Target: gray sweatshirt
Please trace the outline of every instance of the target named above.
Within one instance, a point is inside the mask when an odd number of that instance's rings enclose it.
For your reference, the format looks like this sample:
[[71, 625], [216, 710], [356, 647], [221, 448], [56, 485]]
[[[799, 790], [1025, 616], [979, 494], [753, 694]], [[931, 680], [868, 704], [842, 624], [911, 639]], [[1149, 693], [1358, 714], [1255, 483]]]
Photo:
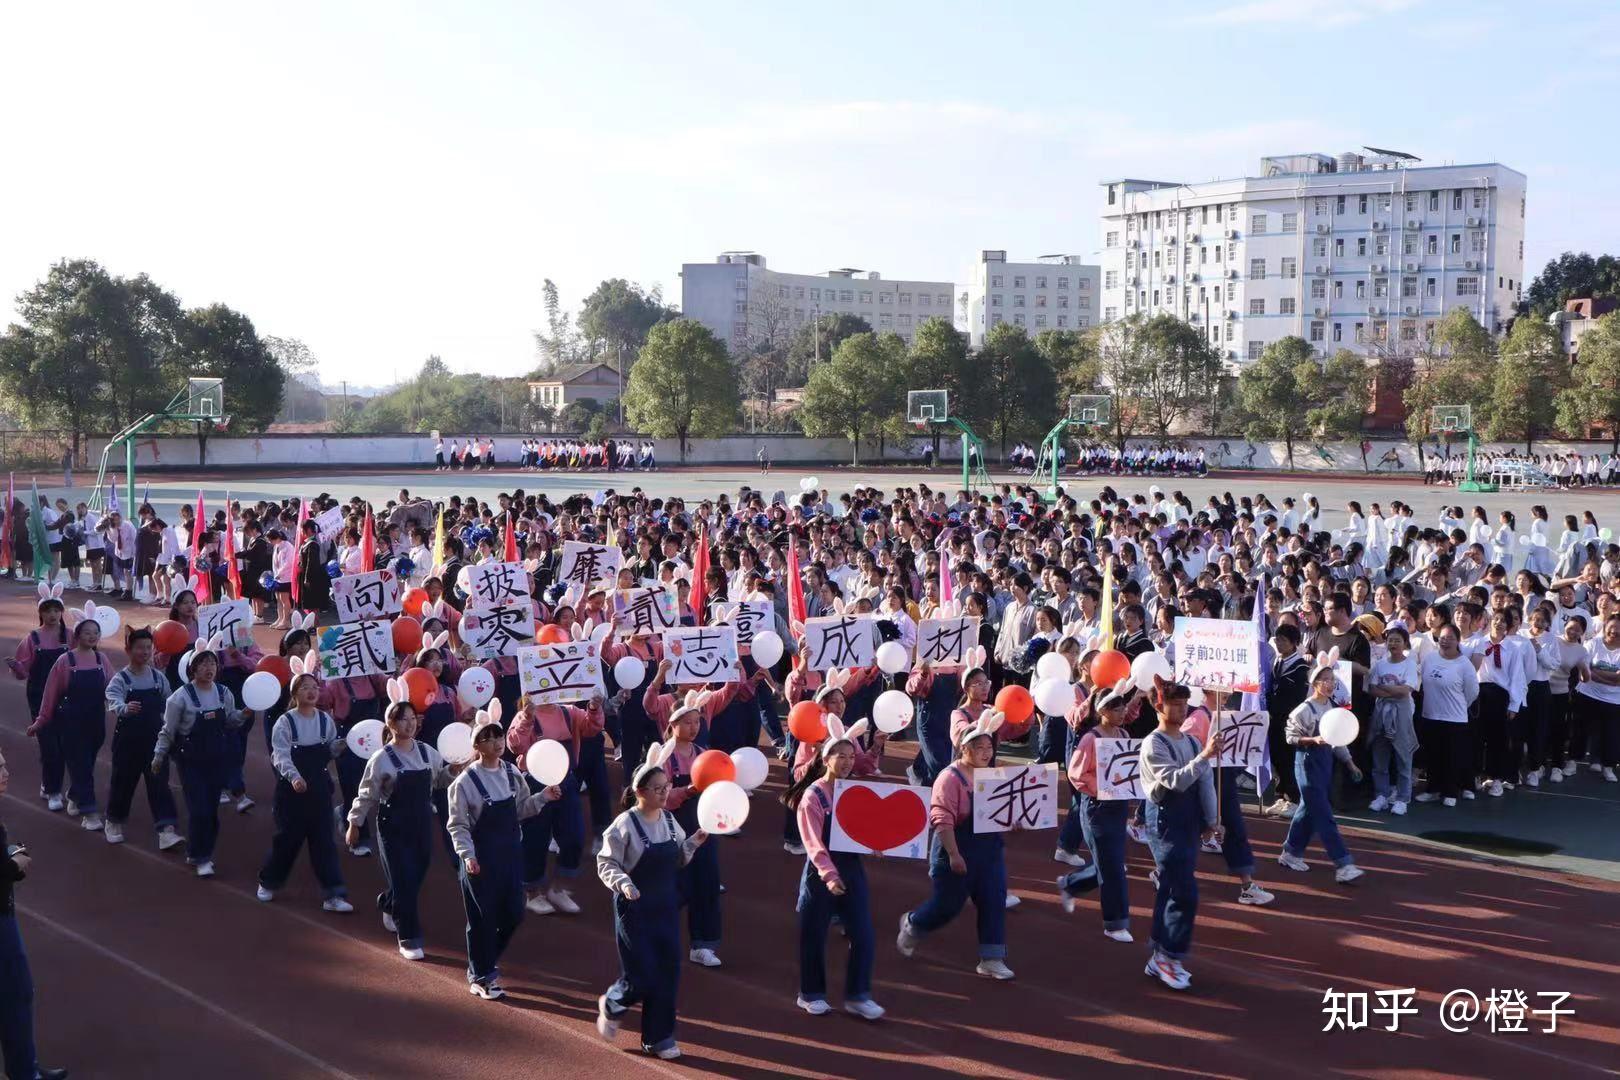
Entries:
[[[597, 858], [598, 875], [605, 886], [615, 893], [620, 892], [623, 884], [632, 880], [630, 875], [646, 848], [630, 819], [638, 812], [633, 807], [618, 816], [603, 833], [603, 843]], [[650, 843], [656, 844], [672, 839], [681, 847], [681, 865], [690, 862], [696, 848], [672, 814], [664, 811], [657, 822], [649, 824], [643, 819], [641, 823]]]
[[487, 768], [478, 763], [470, 764], [450, 785], [448, 795], [449, 822], [448, 827], [456, 852], [464, 860], [477, 857], [471, 834], [486, 802], [472, 780], [476, 773], [491, 801], [499, 801], [516, 794], [517, 817], [520, 821], [538, 814], [548, 800], [545, 791], [530, 794], [526, 783], [515, 766], [507, 762], [498, 762], [494, 768]]
[[333, 758], [340, 756], [346, 745], [330, 715], [317, 709], [313, 715], [304, 715], [296, 710], [289, 710], [275, 721], [271, 735], [271, 762], [276, 772], [290, 782], [303, 779], [293, 760], [292, 754], [293, 748], [326, 744]]
[[1155, 728], [1141, 743], [1139, 763], [1140, 776], [1144, 793], [1153, 802], [1162, 804], [1168, 792], [1186, 792], [1196, 787], [1206, 826], [1213, 826], [1218, 819], [1216, 796], [1211, 771], [1211, 759], [1198, 759], [1202, 748], [1196, 739], [1184, 733], [1173, 736]]
[[[153, 762], [157, 764], [164, 760], [182, 738], [190, 733], [201, 714], [192, 702], [187, 684], [168, 697], [163, 728], [156, 741]], [[209, 690], [195, 689], [202, 711], [223, 709], [225, 723], [228, 728], [240, 728], [243, 722], [243, 715], [230, 691], [216, 682]]]
[[163, 672], [149, 665], [144, 674], [136, 674], [131, 667], [127, 666], [121, 670], [108, 682], [105, 694], [108, 710], [121, 719], [126, 715], [129, 697], [138, 691], [155, 689], [163, 691], [167, 698], [169, 691], [169, 684]]
[[[1285, 725], [1285, 737], [1288, 744], [1303, 749], [1298, 744], [1299, 739], [1319, 736], [1321, 717], [1335, 707], [1330, 703], [1321, 703], [1308, 698], [1290, 713]], [[1351, 763], [1352, 758], [1348, 747], [1333, 747], [1334, 757], [1347, 764]]]
[[[386, 747], [375, 752], [368, 760], [354, 801], [347, 816], [351, 825], [362, 825], [380, 804], [388, 802], [392, 795], [397, 778], [404, 772], [430, 771], [432, 775], [431, 787], [436, 788], [449, 786], [451, 779], [448, 768], [437, 750], [418, 739], [408, 751], [394, 749], [402, 768], [397, 768]], [[425, 750], [426, 762], [422, 759]]]

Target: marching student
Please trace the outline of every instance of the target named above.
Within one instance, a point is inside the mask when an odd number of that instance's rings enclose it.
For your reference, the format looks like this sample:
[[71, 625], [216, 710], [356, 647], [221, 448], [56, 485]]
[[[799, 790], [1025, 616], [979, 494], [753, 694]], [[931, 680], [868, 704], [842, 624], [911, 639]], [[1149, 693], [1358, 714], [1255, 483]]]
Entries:
[[[61, 600], [62, 584], [52, 586], [42, 582], [38, 586], [37, 618], [38, 626], [19, 640], [14, 656], [8, 663], [14, 677], [26, 681], [26, 698], [30, 720], [40, 715], [43, 705], [45, 687], [54, 664], [69, 649], [69, 639], [64, 619], [65, 608]], [[65, 763], [61, 728], [47, 728], [38, 733], [41, 778], [40, 797], [51, 811], [60, 811], [65, 807], [62, 791], [65, 772]]]
[[[198, 603], [195, 591], [188, 587], [176, 592], [169, 608], [168, 620], [178, 622], [187, 630], [188, 642], [196, 643], [198, 631], [197, 615]], [[181, 661], [190, 649], [190, 645], [173, 655], [157, 652], [154, 663], [164, 670], [171, 687], [177, 690], [185, 684], [186, 680], [180, 673]]]
[[979, 960], [976, 973], [999, 980], [1011, 980], [1015, 974], [1006, 964], [1005, 918], [1007, 890], [1002, 834], [974, 832], [971, 770], [991, 765], [996, 731], [1002, 724], [1002, 713], [992, 708], [983, 711], [976, 721], [957, 732], [958, 759], [942, 772], [933, 785], [929, 818], [932, 829], [929, 870], [933, 893], [921, 906], [901, 916], [897, 947], [904, 956], [912, 957], [920, 940], [952, 921], [971, 897], [976, 910]]
[[1123, 943], [1132, 943], [1125, 855], [1125, 843], [1132, 802], [1125, 799], [1100, 800], [1097, 779], [1097, 740], [1127, 738], [1127, 706], [1135, 695], [1129, 676], [1119, 680], [1113, 688], [1098, 687], [1092, 694], [1091, 711], [1098, 724], [1081, 736], [1068, 765], [1068, 777], [1079, 796], [1079, 806], [1070, 812], [1079, 815], [1086, 845], [1093, 855], [1093, 863], [1056, 879], [1064, 912], [1073, 913], [1076, 896], [1099, 888], [1104, 937]]
[[335, 828], [331, 809], [333, 792], [331, 769], [333, 758], [345, 751], [345, 742], [330, 714], [317, 707], [321, 684], [298, 657], [289, 662], [294, 673], [290, 684], [291, 706], [273, 724], [271, 762], [277, 777], [272, 806], [275, 829], [270, 848], [258, 874], [257, 899], [268, 903], [287, 880], [301, 848], [307, 844], [311, 866], [323, 892], [323, 910], [336, 913], [352, 912], [337, 855]]
[[369, 758], [358, 794], [348, 814], [348, 838], [351, 844], [358, 840], [361, 825], [375, 812], [385, 887], [377, 901], [385, 930], [397, 935], [400, 954], [408, 961], [423, 960], [423, 935], [419, 913], [419, 895], [430, 864], [437, 822], [432, 797], [433, 790], [448, 784], [451, 771], [435, 749], [416, 737], [420, 721], [403, 685], [391, 680], [388, 688], [391, 703], [386, 713], [389, 741]]
[[113, 674], [110, 663], [99, 649], [100, 626], [91, 615], [95, 606], [92, 601], [70, 632], [70, 648], [53, 663], [44, 686], [41, 708], [26, 732], [32, 738], [48, 727], [55, 727], [63, 753], [67, 775], [67, 814], [81, 817], [81, 826], [88, 831], [102, 830], [104, 823], [98, 811], [94, 770], [97, 757], [106, 737], [106, 690]]
[[875, 940], [866, 878], [860, 854], [830, 851], [834, 783], [850, 776], [855, 768], [860, 736], [868, 725], [864, 718], [845, 728], [840, 719], [830, 716], [827, 720], [829, 735], [819, 749], [819, 757], [782, 797], [785, 805], [795, 810], [806, 854], [798, 895], [800, 984], [796, 1005], [815, 1016], [831, 1011], [826, 999], [826, 940], [833, 917], [838, 919], [849, 942], [850, 955], [845, 978], [844, 1010], [868, 1020], [879, 1020], [886, 1011], [870, 998]]
[[106, 706], [114, 717], [109, 794], [104, 834], [108, 843], [117, 844], [125, 841], [124, 828], [137, 786], [144, 780], [147, 802], [157, 834], [158, 850], [167, 851], [182, 841], [176, 830], [178, 810], [170, 788], [167, 764], [157, 773], [147, 772], [162, 724], [169, 687], [165, 675], [151, 663], [155, 652], [150, 628], [131, 628], [126, 634], [125, 650], [130, 662], [111, 679], [105, 692]]
[[[345, 739], [350, 729], [359, 721], [382, 718], [386, 679], [378, 675], [362, 675], [335, 678], [324, 682], [322, 687], [340, 738]], [[337, 772], [343, 805], [350, 805], [357, 793], [366, 762], [347, 747], [346, 740], [339, 750], [337, 758]], [[349, 847], [350, 853], [358, 857], [367, 857], [372, 855], [370, 822], [366, 822], [360, 831], [359, 843]]]
[[673, 786], [664, 765], [666, 754], [674, 749], [673, 739], [667, 747], [655, 742], [649, 748], [646, 761], [635, 770], [621, 800], [622, 812], [604, 832], [597, 860], [598, 877], [614, 895], [615, 935], [621, 970], [620, 978], [598, 999], [597, 1031], [608, 1041], [616, 1037], [623, 1014], [638, 1003], [642, 1006], [641, 1040], [644, 1051], [665, 1060], [677, 1059], [681, 1052], [675, 1040], [676, 1003], [680, 972], [680, 871], [704, 845], [708, 834], [700, 829], [688, 835], [666, 805]]
[[[1240, 766], [1221, 766], [1217, 757], [1212, 769], [1217, 793], [1219, 838], [1203, 841], [1200, 848], [1204, 852], [1221, 854], [1231, 875], [1239, 879], [1241, 886], [1237, 899], [1241, 905], [1262, 906], [1272, 903], [1276, 897], [1253, 879], [1255, 862], [1243, 814], [1237, 778], [1248, 771]], [[1182, 726], [1183, 732], [1195, 738], [1201, 746], [1211, 739], [1213, 718], [1210, 709], [1201, 704], [1196, 708], [1190, 709]]]
[[475, 760], [454, 779], [449, 790], [449, 830], [461, 863], [461, 891], [467, 919], [468, 982], [471, 993], [486, 1000], [498, 1000], [506, 995], [499, 982], [498, 961], [524, 915], [523, 869], [521, 821], [535, 815], [561, 793], [554, 787], [531, 794], [517, 767], [501, 759], [505, 733], [497, 719], [480, 710], [473, 726]]
[[[238, 813], [247, 813], [255, 804], [255, 800], [247, 794], [244, 772], [248, 738], [254, 724], [254, 714], [247, 711], [242, 729], [231, 732], [232, 750], [231, 766], [226, 789], [221, 798], [222, 804], [233, 803]], [[242, 645], [228, 644], [221, 652], [220, 682], [239, 702], [242, 698], [242, 687], [265, 655], [251, 640]]]
[[[696, 741], [707, 710], [718, 701], [730, 700], [723, 692], [712, 694], [702, 691], [688, 693], [682, 705], [672, 710], [667, 727], [669, 741], [665, 746], [661, 762], [672, 788], [664, 803], [689, 836], [701, 832], [697, 816], [697, 793], [691, 786], [691, 767], [699, 751]], [[682, 896], [688, 908], [689, 961], [706, 967], [718, 967], [721, 963], [716, 951], [721, 941], [721, 877], [718, 849], [705, 845], [682, 867], [679, 877]], [[649, 708], [649, 714], [656, 714], [659, 709]]]
[[158, 736], [150, 766], [152, 773], [160, 774], [171, 753], [177, 755], [188, 816], [187, 862], [195, 867], [197, 877], [209, 878], [215, 875], [213, 855], [217, 841], [219, 797], [226, 785], [231, 757], [230, 729], [242, 725], [242, 712], [230, 692], [216, 682], [222, 641], [218, 637], [198, 643], [190, 658], [189, 681], [167, 699], [163, 729]]
[[[567, 886], [579, 874], [585, 838], [579, 772], [581, 741], [602, 732], [604, 723], [602, 697], [594, 696], [586, 708], [553, 704], [532, 704], [526, 695], [519, 699], [519, 707], [507, 732], [507, 748], [520, 763], [534, 744], [547, 739], [558, 742], [568, 754], [570, 771], [558, 787], [560, 793], [540, 813], [523, 823], [523, 876], [528, 910], [540, 916], [559, 911], [576, 915], [580, 909]], [[554, 841], [558, 849], [556, 880], [548, 878], [549, 850]], [[530, 775], [526, 779], [532, 791], [540, 786]]]
[[1290, 714], [1287, 732], [1288, 743], [1295, 748], [1294, 767], [1302, 798], [1292, 820], [1277, 861], [1286, 869], [1302, 873], [1310, 868], [1301, 856], [1314, 835], [1320, 836], [1324, 848], [1336, 866], [1335, 881], [1350, 884], [1365, 873], [1355, 863], [1340, 835], [1329, 798], [1334, 758], [1344, 763], [1358, 784], [1363, 775], [1353, 761], [1348, 747], [1334, 747], [1319, 735], [1321, 718], [1334, 707], [1333, 700], [1338, 686], [1335, 668], [1338, 658], [1337, 648], [1316, 657], [1310, 676], [1310, 696]]

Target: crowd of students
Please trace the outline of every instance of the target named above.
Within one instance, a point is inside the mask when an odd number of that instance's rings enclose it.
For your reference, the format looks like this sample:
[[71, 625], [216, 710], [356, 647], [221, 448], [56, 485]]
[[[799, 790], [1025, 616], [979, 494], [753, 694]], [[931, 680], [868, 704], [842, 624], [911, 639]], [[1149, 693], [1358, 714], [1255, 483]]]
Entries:
[[[1052, 848], [1064, 910], [1094, 891], [1106, 941], [1131, 943], [1127, 843], [1145, 843], [1155, 863], [1146, 974], [1186, 990], [1202, 854], [1219, 855], [1242, 904], [1268, 905], [1238, 798], [1246, 789], [1290, 823], [1278, 869], [1308, 874], [1307, 846], [1319, 839], [1340, 884], [1363, 876], [1334, 821], [1335, 779], [1376, 813], [1437, 804], [1575, 780], [1583, 768], [1614, 783], [1620, 754], [1620, 551], [1590, 513], [1552, 543], [1544, 507], [1521, 540], [1512, 513], [1453, 507], [1424, 522], [1402, 503], [1349, 504], [1333, 529], [1316, 497], [1215, 496], [1198, 508], [1182, 492], [1101, 490], [1089, 501], [1008, 485], [976, 496], [917, 487], [739, 494], [697, 503], [635, 489], [555, 500], [535, 491], [448, 498], [436, 529], [386, 524], [395, 505], [292, 499], [224, 507], [201, 528], [183, 506], [166, 611], [195, 640], [197, 598], [241, 595], [284, 631], [275, 650], [288, 667], [280, 701], [262, 711], [243, 708], [242, 685], [266, 658], [245, 642], [196, 641], [168, 654], [132, 614], [118, 671], [103, 648], [99, 623], [64, 597], [57, 565], [40, 585], [37, 627], [20, 640], [10, 669], [24, 683], [42, 767], [41, 798], [113, 843], [127, 842], [135, 789], [143, 787], [156, 846], [184, 848], [199, 877], [212, 876], [221, 808], [251, 809], [243, 767], [252, 726], [261, 724], [275, 775], [275, 837], [259, 872], [259, 899], [273, 902], [306, 848], [327, 911], [348, 913], [342, 858], [381, 854], [388, 883], [380, 911], [405, 960], [425, 955], [417, 902], [438, 848], [456, 869], [467, 913], [468, 987], [481, 998], [503, 997], [498, 962], [525, 915], [574, 914], [587, 857], [612, 898], [622, 974], [597, 1002], [605, 1038], [639, 1004], [643, 1049], [673, 1058], [684, 914], [688, 963], [721, 965], [724, 874], [719, 849], [698, 826], [691, 771], [701, 749], [774, 748], [789, 764], [782, 845], [801, 859], [799, 1008], [828, 1012], [824, 948], [835, 917], [851, 951], [843, 1007], [868, 1020], [884, 1015], [872, 995], [875, 937], [861, 856], [829, 849], [833, 783], [870, 775], [932, 787], [926, 896], [902, 918], [895, 945], [907, 957], [973, 902], [980, 975], [1011, 980], [1003, 836], [974, 832], [972, 773], [1021, 744], [1035, 760], [1059, 764], [1073, 796]], [[473, 661], [463, 639], [464, 569], [515, 551], [524, 563], [536, 621], [568, 632], [612, 620], [612, 589], [660, 581], [675, 589], [686, 624], [728, 599], [769, 601], [788, 654], [771, 670], [745, 659], [730, 679], [677, 695], [658, 635], [609, 638], [603, 660], [643, 660], [643, 681], [572, 706], [534, 704], [522, 693], [512, 657], [487, 660], [494, 698], [475, 710], [457, 691]], [[1096, 682], [1098, 651], [1173, 654], [1175, 620], [1181, 616], [1249, 620], [1264, 628], [1269, 777], [1264, 788], [1215, 761], [1213, 699], [1171, 680]], [[315, 620], [330, 622], [331, 579], [377, 566], [424, 588], [421, 646], [395, 658], [396, 669], [425, 668], [436, 682], [426, 708], [390, 677], [322, 677]], [[832, 612], [874, 613], [882, 636], [914, 649], [921, 620], [955, 614], [978, 617], [979, 647], [965, 664], [817, 671], [799, 654], [798, 621]], [[1004, 686], [1028, 685], [1046, 655], [1062, 656], [1074, 698], [1064, 713], [1015, 722], [993, 704]], [[1141, 802], [1100, 797], [1098, 739], [1140, 737]], [[624, 559], [616, 580], [573, 588], [559, 579], [566, 540], [617, 545]], [[539, 738], [569, 747], [567, 779], [543, 788], [516, 765]], [[876, 698], [901, 688], [914, 700], [914, 723], [893, 740], [867, 727]], [[782, 716], [813, 701], [829, 732], [820, 745], [796, 743]], [[1349, 748], [1328, 745], [1322, 718], [1341, 705], [1356, 713], [1361, 735]], [[450, 766], [435, 749], [450, 724], [469, 724], [475, 759]], [[363, 719], [385, 721], [386, 745], [361, 758], [344, 737]], [[138, 532], [166, 534], [155, 507], [140, 506]], [[325, 534], [314, 520], [336, 506], [344, 521]], [[97, 776], [111, 716], [110, 777]], [[169, 765], [179, 767], [183, 807], [169, 793]], [[161, 565], [134, 554], [125, 575]]]
[[[651, 471], [656, 469], [656, 446], [652, 440], [632, 441], [609, 438], [595, 440], [570, 438], [548, 439], [521, 439], [514, 464], [519, 469], [529, 471], [571, 470]], [[435, 471], [492, 470], [497, 466], [495, 440], [481, 437], [477, 439], [467, 438], [459, 448], [454, 440], [435, 439]]]

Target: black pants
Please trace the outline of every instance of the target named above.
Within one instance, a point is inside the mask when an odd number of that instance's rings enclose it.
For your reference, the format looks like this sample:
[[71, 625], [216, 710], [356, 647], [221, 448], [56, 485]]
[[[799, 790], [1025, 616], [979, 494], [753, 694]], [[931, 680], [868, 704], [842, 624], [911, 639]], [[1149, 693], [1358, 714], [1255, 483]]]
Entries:
[[147, 801], [155, 828], [174, 827], [178, 820], [178, 809], [169, 784], [170, 772], [168, 760], [163, 762], [160, 772], [154, 775], [150, 769], [157, 736], [155, 731], [141, 730], [125, 720], [119, 722], [113, 734], [111, 775], [106, 816], [107, 821], [121, 824], [127, 820], [138, 785], [144, 783]]
[[1448, 798], [1455, 798], [1472, 783], [1473, 769], [1473, 741], [1469, 724], [1433, 720], [1425, 718], [1422, 725], [1424, 736], [1423, 742], [1429, 765], [1427, 777], [1429, 790]]
[[1620, 703], [1610, 703], [1583, 695], [1576, 695], [1580, 698], [1578, 707], [1583, 709], [1587, 717], [1588, 749], [1591, 759], [1610, 769], [1620, 768]]
[[1547, 711], [1546, 740], [1543, 753], [1548, 768], [1560, 768], [1570, 755], [1571, 735], [1571, 717], [1572, 695], [1566, 692], [1561, 694], [1550, 694]]
[[[1547, 762], [1552, 697], [1549, 683], [1545, 681], [1533, 681], [1529, 683], [1525, 708], [1520, 712], [1517, 736], [1514, 740], [1513, 749], [1516, 756], [1523, 754], [1515, 764], [1524, 772], [1540, 770]], [[1556, 761], [1561, 766], [1562, 757]]]
[[1300, 803], [1300, 794], [1294, 771], [1294, 749], [1286, 742], [1286, 719], [1280, 720], [1274, 717], [1268, 726], [1268, 741], [1272, 773], [1275, 778], [1277, 796], [1296, 804]]
[[1518, 776], [1512, 770], [1510, 722], [1508, 718], [1510, 699], [1506, 688], [1493, 683], [1485, 683], [1479, 687], [1478, 710], [1479, 714], [1478, 729], [1480, 744], [1476, 759], [1482, 767], [1481, 775], [1493, 780], [1515, 782]]

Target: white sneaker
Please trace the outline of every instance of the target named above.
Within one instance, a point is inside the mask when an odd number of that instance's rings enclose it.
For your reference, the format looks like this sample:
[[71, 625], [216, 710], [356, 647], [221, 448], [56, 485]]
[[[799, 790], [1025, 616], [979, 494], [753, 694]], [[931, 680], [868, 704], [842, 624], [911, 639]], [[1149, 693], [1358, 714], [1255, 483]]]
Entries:
[[790, 855], [803, 857], [806, 853], [806, 850], [802, 845], [784, 841], [783, 846], [784, 851]]
[[1021, 903], [1021, 898], [1014, 893], [1008, 892], [1005, 897], [1004, 907], [1008, 910], [1018, 907]]
[[545, 896], [555, 910], [568, 914], [578, 914], [581, 909], [568, 890], [559, 887], [548, 890]]
[[1577, 763], [1572, 759], [1565, 759], [1561, 770], [1566, 777], [1574, 775], [1578, 768]]
[[1145, 975], [1156, 978], [1167, 987], [1176, 990], [1186, 990], [1190, 985], [1190, 978], [1185, 971], [1168, 958], [1155, 950], [1145, 969]]
[[903, 913], [900, 919], [898, 936], [896, 941], [897, 949], [903, 956], [910, 957], [914, 955], [918, 940], [910, 925], [908, 914]]
[[1335, 881], [1344, 884], [1351, 883], [1364, 876], [1365, 871], [1354, 864], [1348, 864], [1338, 868], [1335, 872]]
[[689, 950], [689, 961], [707, 967], [716, 967], [721, 966], [721, 962], [712, 949], [703, 948]]
[[1458, 804], [1457, 798], [1452, 797], [1447, 797], [1442, 800], [1442, 806], [1449, 808], [1455, 808]]
[[195, 873], [198, 878], [210, 878], [215, 876], [215, 867], [212, 860], [206, 860], [196, 864]]
[[1056, 880], [1060, 901], [1063, 911], [1067, 914], [1072, 914], [1075, 909], [1076, 901], [1074, 897], [1070, 896], [1063, 887], [1064, 875], [1059, 875]]
[[824, 999], [808, 1000], [802, 996], [796, 998], [796, 1005], [811, 1015], [816, 1016], [824, 1015], [832, 1010], [829, 1005]]
[[220, 805], [225, 805], [230, 803], [232, 799], [229, 793], [221, 790], [218, 800]]
[[381, 923], [386, 932], [393, 934], [397, 934], [398, 930], [396, 921], [390, 913], [384, 912], [381, 915]]
[[1397, 816], [1402, 816], [1406, 815], [1408, 807], [1406, 802], [1396, 801], [1391, 805], [1391, 813]]
[[678, 1045], [673, 1044], [656, 1052], [656, 1056], [662, 1060], [675, 1060], [681, 1057], [682, 1053]]
[[157, 846], [160, 851], [166, 851], [183, 842], [184, 838], [178, 834], [173, 826], [165, 826], [159, 831], [157, 839]]
[[329, 897], [321, 903], [323, 911], [334, 913], [351, 913], [355, 910], [353, 905], [345, 897]]
[[424, 959], [425, 953], [423, 949], [419, 947], [412, 947], [401, 945], [399, 948], [400, 955], [407, 961], [419, 961]]
[[1501, 797], [1504, 793], [1504, 789], [1500, 780], [1492, 780], [1488, 786], [1487, 793], [1493, 797]]
[[126, 841], [122, 825], [123, 824], [116, 822], [109, 821], [105, 823], [104, 836], [108, 844], [120, 844]]
[[598, 998], [598, 1012], [596, 1026], [599, 1034], [604, 1040], [611, 1041], [617, 1036], [620, 1026], [619, 1021], [609, 1016], [607, 1004], [608, 1000], [605, 993]]
[[[65, 805], [66, 812], [69, 817], [79, 817], [81, 812], [77, 804], [72, 799], [67, 799]], [[1594, 772], [1598, 771], [1599, 767], [1594, 764], [1593, 769]]]
[[1148, 838], [1145, 829], [1134, 821], [1127, 824], [1127, 833], [1130, 839], [1136, 842], [1144, 845], [1148, 843]]
[[1278, 855], [1278, 863], [1286, 869], [1298, 872], [1305, 872], [1310, 869], [1309, 864], [1299, 857], [1285, 851]]
[[1440, 795], [1434, 791], [1425, 791], [1416, 795], [1413, 801], [1420, 803], [1430, 803], [1439, 801]]
[[1550, 783], [1560, 783], [1564, 782], [1566, 775], [1562, 769], [1555, 767], [1548, 771], [1547, 778]]
[[[1599, 773], [1603, 771], [1603, 767], [1600, 762], [1593, 761], [1589, 767], [1591, 772], [1595, 773]], [[74, 812], [70, 802], [70, 813]]]
[[1529, 787], [1535, 788], [1540, 786], [1541, 778], [1541, 769], [1532, 770], [1524, 776], [1524, 783]]
[[1604, 768], [1602, 774], [1605, 781], [1610, 782], [1620, 782], [1620, 776], [1617, 775], [1613, 768]]
[[1469, 800], [1476, 800], [1476, 792], [1472, 789], [1466, 789], [1462, 791], [1462, 798]]
[[485, 1000], [498, 1000], [505, 997], [505, 991], [498, 983], [492, 980], [488, 983], [481, 983], [475, 982], [469, 983], [469, 990], [472, 995], [477, 996]]
[[104, 827], [104, 820], [98, 815], [93, 813], [83, 817], [81, 821], [81, 827], [86, 831], [101, 831]]
[[1012, 980], [1015, 976], [1014, 972], [1001, 959], [987, 959], [979, 961], [975, 969], [975, 973], [1001, 981]]
[[844, 1006], [845, 1011], [869, 1021], [875, 1021], [881, 1019], [885, 1014], [886, 1010], [872, 1000], [868, 1000], [846, 1002]]
[[1200, 847], [1202, 852], [1207, 853], [1219, 854], [1223, 850], [1220, 842], [1212, 837], [1201, 841]]
[[1128, 929], [1105, 929], [1102, 934], [1110, 940], [1122, 943], [1131, 943], [1135, 940]]
[[362, 843], [350, 849], [351, 855], [362, 858], [371, 856], [373, 852], [369, 844], [362, 842]]
[[272, 890], [261, 884], [256, 888], [256, 899], [260, 902], [269, 902], [273, 900], [274, 894]]
[[1370, 812], [1382, 812], [1388, 809], [1390, 802], [1385, 796], [1379, 794], [1369, 805]]
[[556, 910], [544, 895], [537, 895], [527, 900], [525, 906], [528, 911], [534, 914], [543, 916], [553, 914]]
[[1274, 894], [1265, 889], [1256, 882], [1252, 881], [1242, 887], [1238, 896], [1238, 903], [1255, 906], [1263, 906], [1271, 903], [1275, 898]]
[[1086, 860], [1077, 853], [1066, 851], [1060, 847], [1055, 849], [1053, 857], [1054, 861], [1076, 868], [1086, 865]]
[[235, 801], [235, 810], [240, 814], [246, 813], [254, 807], [255, 801], [252, 797], [244, 793]]
[[1160, 878], [1157, 868], [1150, 870], [1148, 877], [1151, 886], [1156, 890], [1159, 886]]
[[1290, 816], [1296, 811], [1296, 804], [1285, 798], [1280, 797], [1263, 811], [1266, 815], [1275, 817]]

